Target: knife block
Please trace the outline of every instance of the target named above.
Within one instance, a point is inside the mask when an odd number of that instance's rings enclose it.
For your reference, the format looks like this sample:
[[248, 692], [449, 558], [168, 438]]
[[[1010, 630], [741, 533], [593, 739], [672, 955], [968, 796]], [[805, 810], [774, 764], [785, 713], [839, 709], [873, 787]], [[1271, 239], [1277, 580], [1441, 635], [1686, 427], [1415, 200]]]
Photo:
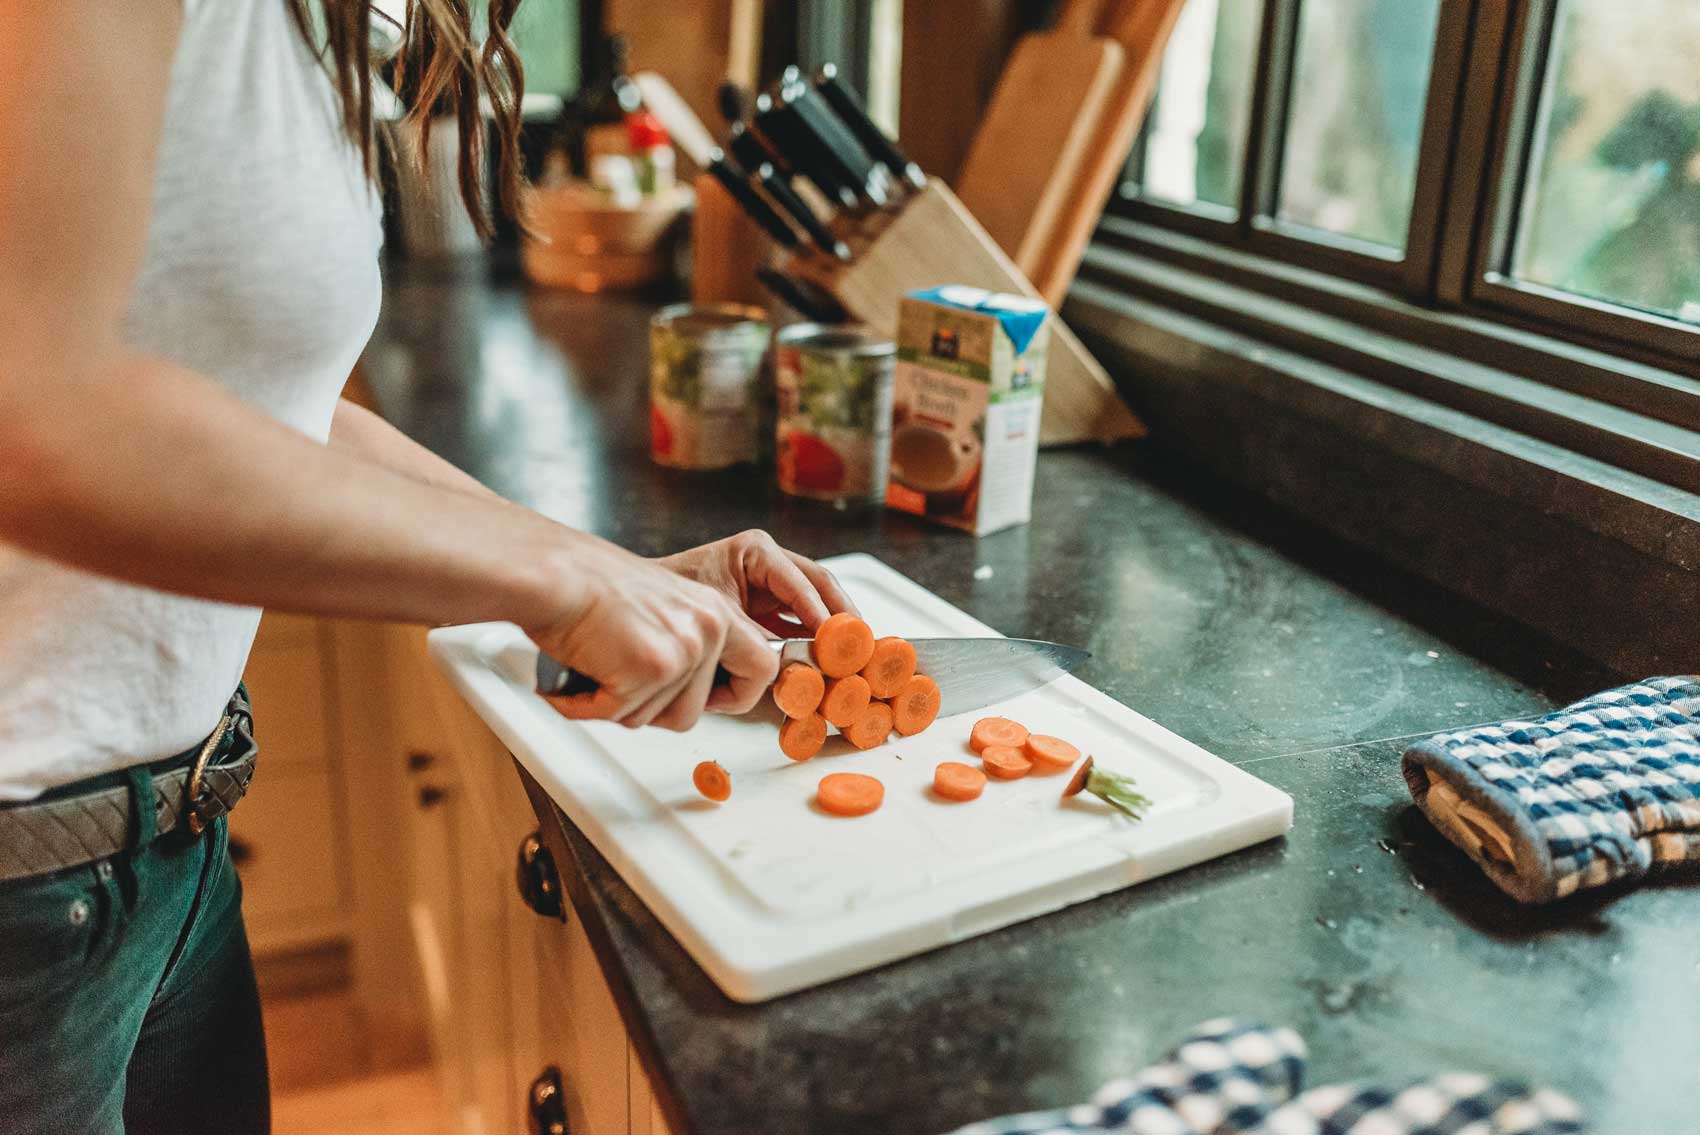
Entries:
[[[881, 213], [838, 228], [854, 254], [849, 264], [818, 255], [790, 255], [786, 269], [819, 284], [831, 292], [855, 318], [884, 335], [895, 336], [899, 299], [909, 291], [946, 284], [959, 284], [1042, 299], [1036, 289], [943, 182], [930, 177], [928, 187], [911, 197], [897, 213]], [[1092, 441], [1104, 442], [1145, 436], [1146, 428], [1124, 404], [1108, 374], [1053, 311], [1051, 318], [1051, 342], [1044, 388], [1040, 443], [1047, 446]]]

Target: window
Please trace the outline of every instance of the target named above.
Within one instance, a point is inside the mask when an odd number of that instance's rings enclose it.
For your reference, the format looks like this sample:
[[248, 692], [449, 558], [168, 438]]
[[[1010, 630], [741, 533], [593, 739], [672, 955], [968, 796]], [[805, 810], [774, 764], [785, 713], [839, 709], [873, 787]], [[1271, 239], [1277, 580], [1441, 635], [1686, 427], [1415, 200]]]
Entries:
[[1571, 0], [1556, 11], [1544, 81], [1533, 118], [1532, 158], [1510, 265], [1514, 278], [1565, 292], [1700, 324], [1700, 8], [1690, 3], [1623, 4], [1612, 0]]
[[1418, 304], [1461, 309], [1491, 323], [1571, 341], [1691, 376], [1700, 375], [1700, 61], [1700, 5], [1688, 0], [1228, 0], [1188, 0], [1165, 53], [1157, 91], [1113, 211], [1138, 223], [1183, 232], [1268, 265], [1266, 291], [1283, 278], [1279, 261], [1373, 285]]

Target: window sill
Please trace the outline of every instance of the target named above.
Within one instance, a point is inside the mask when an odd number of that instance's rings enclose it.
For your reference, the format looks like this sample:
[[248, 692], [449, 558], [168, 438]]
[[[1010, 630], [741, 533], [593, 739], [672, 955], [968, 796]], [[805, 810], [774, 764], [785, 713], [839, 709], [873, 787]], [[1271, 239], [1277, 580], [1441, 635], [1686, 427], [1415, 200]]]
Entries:
[[[1072, 327], [1099, 353], [1161, 444], [1181, 450], [1275, 501], [1628, 673], [1700, 669], [1700, 637], [1672, 611], [1700, 611], [1700, 434], [1677, 423], [1700, 422], [1700, 381], [1450, 313], [1438, 313], [1302, 269], [1247, 264], [1245, 254], [1189, 247], [1205, 243], [1113, 218], [1090, 251], [1064, 312]], [[1544, 379], [1559, 371], [1569, 388], [1548, 387], [1503, 364], [1536, 365]]]

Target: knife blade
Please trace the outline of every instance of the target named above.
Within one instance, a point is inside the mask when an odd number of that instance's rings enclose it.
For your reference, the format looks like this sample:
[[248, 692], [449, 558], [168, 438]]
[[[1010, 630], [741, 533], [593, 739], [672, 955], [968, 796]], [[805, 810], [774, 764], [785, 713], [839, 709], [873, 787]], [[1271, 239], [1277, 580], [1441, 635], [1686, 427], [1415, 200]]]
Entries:
[[852, 88], [846, 83], [835, 64], [826, 63], [818, 69], [814, 78], [814, 87], [875, 158], [888, 167], [893, 175], [903, 179], [916, 189], [925, 189], [927, 185], [926, 175], [871, 118]]
[[[917, 669], [938, 683], [941, 694], [940, 717], [969, 712], [1038, 688], [1075, 669], [1091, 655], [1079, 648], [1038, 640], [981, 637], [909, 639], [917, 654]], [[594, 679], [576, 672], [540, 651], [535, 664], [535, 690], [548, 697], [594, 693], [600, 687]], [[781, 667], [792, 662], [812, 663], [811, 639], [772, 640], [769, 645], [779, 653]], [[717, 683], [726, 677], [723, 671], [717, 674]]]

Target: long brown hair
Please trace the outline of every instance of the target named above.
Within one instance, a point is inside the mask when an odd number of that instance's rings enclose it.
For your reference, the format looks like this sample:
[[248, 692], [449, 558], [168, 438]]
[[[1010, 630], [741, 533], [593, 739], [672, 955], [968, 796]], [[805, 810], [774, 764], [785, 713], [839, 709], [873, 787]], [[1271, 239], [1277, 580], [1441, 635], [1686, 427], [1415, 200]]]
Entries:
[[[496, 207], [506, 216], [515, 216], [519, 174], [518, 133], [524, 80], [521, 62], [507, 31], [520, 0], [488, 0], [487, 32], [481, 44], [474, 41], [471, 0], [407, 0], [400, 47], [393, 66], [396, 89], [411, 101], [405, 124], [419, 133], [421, 159], [428, 151], [431, 118], [452, 113], [459, 127], [458, 179], [462, 200], [480, 234], [488, 239], [493, 223], [482, 197], [482, 167], [490, 140], [480, 105], [481, 94], [490, 100], [497, 152]], [[318, 0], [324, 16], [324, 46], [329, 50], [328, 66], [340, 96], [344, 130], [363, 154], [368, 176], [376, 175], [376, 158], [373, 140], [372, 55], [373, 0]], [[307, 0], [285, 0], [307, 42], [319, 51]]]

